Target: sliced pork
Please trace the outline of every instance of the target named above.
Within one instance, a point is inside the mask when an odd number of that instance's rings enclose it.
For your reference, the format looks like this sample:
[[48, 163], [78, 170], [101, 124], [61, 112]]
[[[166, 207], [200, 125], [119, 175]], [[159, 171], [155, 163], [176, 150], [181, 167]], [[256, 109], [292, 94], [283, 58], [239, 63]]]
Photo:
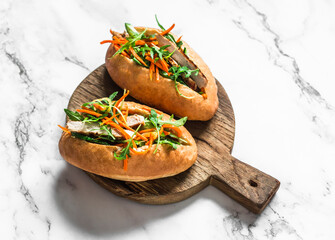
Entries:
[[[75, 121], [68, 121], [67, 126], [70, 132], [76, 132], [85, 135], [97, 136], [102, 135], [109, 135], [107, 131], [103, 129], [101, 129], [101, 127], [99, 123], [92, 122], [92, 123], [87, 122]], [[132, 128], [137, 127], [141, 124], [144, 124], [144, 117], [140, 115], [136, 114], [127, 117], [127, 125]], [[116, 129], [112, 128], [110, 130], [112, 134], [115, 138], [119, 139], [123, 138], [122, 134]], [[133, 135], [133, 131], [128, 130], [124, 130], [125, 132], [131, 136]]]
[[[170, 46], [166, 48], [169, 52], [175, 52], [172, 56], [172, 58], [181, 66], [187, 66], [189, 69], [194, 70], [198, 69], [195, 64], [191, 61], [189, 59], [186, 55], [177, 49], [177, 46], [160, 34], [156, 34], [156, 37], [158, 41], [158, 46], [160, 47], [168, 45], [170, 45]], [[191, 77], [195, 82], [197, 86], [201, 89], [201, 88], [205, 88], [208, 82], [208, 81], [203, 74], [199, 71], [199, 75], [192, 74]]]

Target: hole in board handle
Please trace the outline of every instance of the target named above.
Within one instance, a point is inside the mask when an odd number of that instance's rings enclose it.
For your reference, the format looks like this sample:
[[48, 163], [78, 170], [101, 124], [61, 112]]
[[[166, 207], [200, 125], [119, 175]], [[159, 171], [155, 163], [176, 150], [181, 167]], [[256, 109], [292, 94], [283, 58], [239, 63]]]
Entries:
[[248, 182], [250, 185], [250, 186], [255, 187], [259, 186], [258, 185], [258, 183], [250, 179]]

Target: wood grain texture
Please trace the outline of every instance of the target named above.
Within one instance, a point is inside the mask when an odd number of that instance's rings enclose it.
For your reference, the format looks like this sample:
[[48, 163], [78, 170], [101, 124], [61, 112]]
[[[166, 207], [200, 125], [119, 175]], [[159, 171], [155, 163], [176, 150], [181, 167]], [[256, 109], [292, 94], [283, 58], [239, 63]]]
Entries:
[[[204, 122], [198, 121], [189, 121], [185, 126], [195, 138], [198, 148], [198, 157], [196, 163], [188, 170], [175, 176], [171, 177], [141, 182], [125, 182], [102, 177], [91, 173], [86, 172], [93, 180], [103, 187], [117, 195], [143, 203], [152, 204], [164, 204], [177, 202], [185, 199], [195, 194], [210, 184], [218, 188], [254, 213], [261, 213], [278, 189], [280, 184], [278, 180], [238, 160], [230, 155], [233, 146], [235, 130], [235, 123], [233, 110], [227, 94], [218, 81], [218, 86], [219, 108], [214, 117], [209, 121]], [[121, 97], [122, 90], [111, 79], [104, 65], [102, 65], [84, 79], [74, 92], [69, 102], [68, 109], [73, 110], [81, 106], [82, 103], [98, 98], [108, 96], [115, 91], [119, 91]], [[127, 97], [127, 100], [138, 102], [134, 99]]]

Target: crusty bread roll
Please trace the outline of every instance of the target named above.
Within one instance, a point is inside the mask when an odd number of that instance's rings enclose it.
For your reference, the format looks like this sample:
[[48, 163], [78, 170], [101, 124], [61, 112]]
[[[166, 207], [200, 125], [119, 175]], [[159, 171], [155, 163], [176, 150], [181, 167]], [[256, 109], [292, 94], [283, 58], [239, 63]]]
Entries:
[[[187, 116], [189, 120], [198, 120], [205, 121], [211, 119], [214, 115], [218, 107], [217, 86], [214, 78], [209, 68], [201, 58], [188, 44], [183, 41], [183, 46], [186, 47], [188, 54], [188, 60], [192, 61], [200, 70], [201, 74], [204, 75], [207, 80], [207, 84], [205, 88], [207, 99], [190, 88], [182, 84], [178, 83], [178, 88], [181, 93], [188, 97], [192, 97], [191, 99], [185, 98], [179, 95], [176, 90], [174, 82], [170, 79], [160, 76], [160, 80], [158, 82], [150, 80], [149, 73], [149, 69], [137, 64], [132, 60], [120, 54], [112, 57], [116, 51], [113, 44], [111, 44], [107, 51], [105, 60], [107, 69], [114, 82], [122, 88], [129, 89], [131, 96], [148, 105], [172, 114], [172, 113], [180, 117]], [[160, 30], [152, 28], [147, 28], [146, 35], [157, 34], [161, 32]], [[140, 32], [144, 31], [145, 27], [137, 27], [136, 30]]]
[[[109, 178], [127, 181], [143, 181], [171, 176], [175, 175], [188, 169], [196, 161], [197, 155], [197, 146], [191, 134], [187, 131], [185, 127], [180, 127], [182, 134], [182, 138], [189, 143], [186, 145], [178, 145], [177, 150], [165, 144], [160, 144], [156, 153], [153, 153], [156, 147], [155, 143], [146, 154], [132, 154], [128, 161], [128, 168], [125, 172], [123, 168], [123, 162], [114, 158], [114, 152], [119, 151], [121, 148], [117, 146], [109, 146], [91, 143], [73, 137], [67, 133], [63, 133], [59, 142], [59, 147], [60, 153], [65, 160], [71, 164], [86, 171]], [[148, 107], [143, 105], [131, 102], [124, 102], [123, 109], [129, 108], [129, 114], [140, 114], [145, 116], [149, 115]], [[169, 115], [164, 114], [163, 120], [169, 119]]]

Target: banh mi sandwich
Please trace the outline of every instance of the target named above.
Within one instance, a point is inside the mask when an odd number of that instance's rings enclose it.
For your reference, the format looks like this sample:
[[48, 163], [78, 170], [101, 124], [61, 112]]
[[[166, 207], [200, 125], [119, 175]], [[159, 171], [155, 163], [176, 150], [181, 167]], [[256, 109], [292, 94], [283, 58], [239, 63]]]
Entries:
[[60, 126], [64, 131], [59, 142], [59, 147], [60, 153], [65, 160], [71, 164], [86, 171], [109, 178], [128, 181], [141, 181], [172, 176], [184, 171], [190, 167], [196, 161], [197, 155], [197, 147], [193, 138], [183, 125], [184, 125], [187, 119], [186, 117], [175, 121], [173, 117], [151, 108], [137, 103], [124, 101], [129, 92], [128, 90], [119, 100], [115, 101], [116, 92], [109, 97], [98, 99], [82, 104], [81, 108], [75, 111], [65, 110], [68, 117], [67, 126], [65, 127]]
[[215, 80], [209, 68], [196, 52], [185, 42], [170, 33], [175, 25], [173, 24], [170, 28], [166, 29], [160, 24], [156, 18], [158, 24], [161, 29], [138, 27], [134, 27], [127, 23], [125, 25], [126, 31], [121, 34], [114, 31], [110, 31], [113, 36], [113, 40], [106, 40], [101, 42], [101, 44], [110, 43], [105, 60], [107, 69], [113, 81], [122, 88], [129, 89], [132, 97], [146, 104], [169, 113], [182, 117], [187, 116], [189, 120], [200, 120], [205, 121], [211, 119], [215, 113], [218, 107], [218, 103], [217, 88]]

